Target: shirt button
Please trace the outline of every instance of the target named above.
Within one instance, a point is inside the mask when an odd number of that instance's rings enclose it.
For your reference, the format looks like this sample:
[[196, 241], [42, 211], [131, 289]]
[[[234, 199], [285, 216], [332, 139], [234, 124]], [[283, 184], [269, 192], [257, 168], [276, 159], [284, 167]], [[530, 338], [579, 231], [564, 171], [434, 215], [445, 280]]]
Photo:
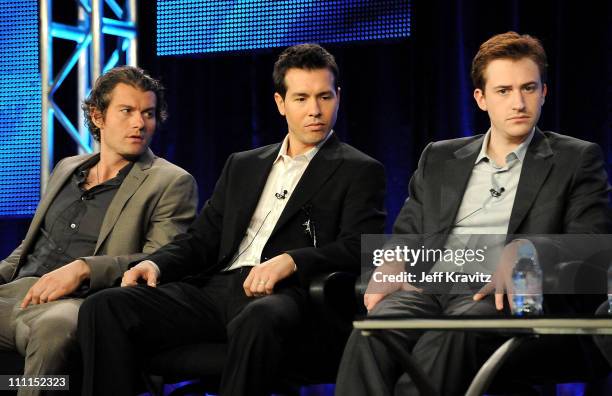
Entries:
[[57, 247], [57, 252], [61, 253], [62, 251], [63, 253], [63, 250], [60, 246], [58, 249]]
[[70, 228], [73, 229], [77, 228], [76, 227], [76, 225], [77, 224], [74, 223], [70, 224]]

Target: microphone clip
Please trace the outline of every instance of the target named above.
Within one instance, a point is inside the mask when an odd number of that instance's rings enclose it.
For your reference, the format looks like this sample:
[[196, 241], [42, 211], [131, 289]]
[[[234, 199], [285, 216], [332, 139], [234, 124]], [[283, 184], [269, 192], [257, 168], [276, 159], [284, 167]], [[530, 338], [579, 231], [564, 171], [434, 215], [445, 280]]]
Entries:
[[505, 188], [504, 187], [500, 187], [499, 190], [494, 189], [496, 188], [491, 188], [489, 191], [491, 195], [491, 197], [498, 198], [502, 195], [505, 190]]
[[277, 192], [276, 194], [275, 192], [275, 197], [280, 200], [286, 199], [288, 192], [287, 190], [283, 190], [282, 193], [282, 194]]

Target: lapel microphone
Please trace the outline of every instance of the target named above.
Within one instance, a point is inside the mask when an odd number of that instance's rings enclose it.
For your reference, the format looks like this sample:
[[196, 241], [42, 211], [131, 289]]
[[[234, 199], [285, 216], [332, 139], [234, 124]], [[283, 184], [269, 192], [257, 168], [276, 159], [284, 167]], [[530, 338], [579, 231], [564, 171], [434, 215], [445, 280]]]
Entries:
[[505, 190], [505, 189], [506, 188], [502, 187], [498, 190], [494, 189], [496, 188], [491, 188], [489, 191], [491, 195], [491, 197], [498, 198], [500, 197]]
[[288, 193], [288, 191], [283, 189], [282, 194], [277, 192], [276, 194], [275, 192], [275, 197], [280, 200], [281, 200], [285, 199]]

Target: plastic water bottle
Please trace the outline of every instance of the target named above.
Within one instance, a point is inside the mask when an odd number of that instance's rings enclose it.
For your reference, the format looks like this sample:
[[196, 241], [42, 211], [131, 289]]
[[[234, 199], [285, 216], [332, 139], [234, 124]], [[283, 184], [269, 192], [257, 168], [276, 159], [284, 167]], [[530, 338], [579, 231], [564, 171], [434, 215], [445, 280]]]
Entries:
[[513, 292], [513, 314], [519, 316], [534, 315], [538, 315], [542, 313], [542, 304], [543, 300], [542, 289], [542, 271], [539, 265], [535, 248], [531, 242], [527, 241], [520, 244], [518, 251], [518, 256], [512, 272]]
[[612, 262], [609, 266], [607, 274], [608, 282], [608, 314], [612, 315]]

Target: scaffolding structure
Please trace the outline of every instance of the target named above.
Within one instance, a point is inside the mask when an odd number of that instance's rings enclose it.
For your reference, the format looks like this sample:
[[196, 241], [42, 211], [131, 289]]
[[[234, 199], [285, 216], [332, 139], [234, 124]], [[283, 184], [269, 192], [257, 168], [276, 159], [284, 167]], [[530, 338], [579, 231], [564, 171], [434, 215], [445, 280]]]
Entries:
[[[45, 189], [53, 166], [54, 138], [54, 120], [56, 120], [76, 143], [81, 153], [92, 153], [99, 149], [97, 143], [91, 137], [81, 116], [76, 120], [70, 120], [53, 98], [70, 73], [75, 69], [78, 77], [77, 107], [82, 103], [98, 76], [120, 63], [123, 58], [127, 65], [137, 66], [137, 0], [125, 0], [122, 5], [116, 0], [57, 0], [65, 8], [69, 2], [78, 8], [78, 21], [74, 26], [52, 20], [54, 0], [39, 0], [40, 22], [40, 65], [42, 97], [41, 177], [40, 181], [41, 193]], [[72, 40], [76, 45], [74, 50], [67, 59], [55, 59], [53, 49], [53, 39]], [[111, 52], [105, 50], [105, 35], [118, 37], [116, 48]], [[56, 65], [62, 60], [62, 65], [55, 76], [53, 70], [54, 60]], [[113, 18], [103, 16], [105, 9], [112, 11]], [[79, 107], [77, 114], [82, 114]]]

